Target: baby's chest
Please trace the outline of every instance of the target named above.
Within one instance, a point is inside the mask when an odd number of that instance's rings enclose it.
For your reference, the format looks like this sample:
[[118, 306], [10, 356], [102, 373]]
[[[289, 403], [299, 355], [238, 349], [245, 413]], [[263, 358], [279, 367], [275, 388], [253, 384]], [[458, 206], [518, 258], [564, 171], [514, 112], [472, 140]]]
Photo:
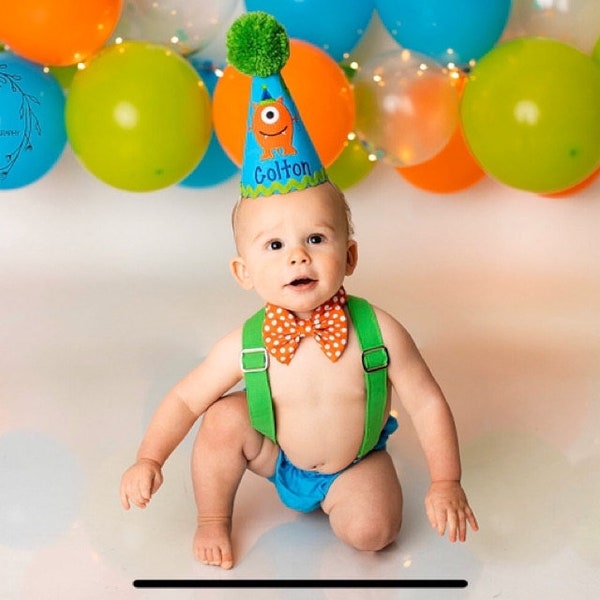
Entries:
[[311, 402], [320, 405], [347, 407], [355, 403], [364, 404], [365, 394], [364, 373], [362, 367], [361, 352], [350, 343], [341, 358], [334, 362], [328, 359], [312, 340], [304, 340], [290, 364], [282, 364], [272, 361], [269, 370], [273, 399], [276, 404], [282, 407], [290, 403], [294, 404], [302, 399], [304, 405]]

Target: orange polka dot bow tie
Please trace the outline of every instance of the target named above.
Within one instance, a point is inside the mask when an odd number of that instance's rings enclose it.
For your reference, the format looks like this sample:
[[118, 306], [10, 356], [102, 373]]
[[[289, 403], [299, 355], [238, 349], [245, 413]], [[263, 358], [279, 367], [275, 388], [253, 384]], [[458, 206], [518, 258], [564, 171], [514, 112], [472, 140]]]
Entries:
[[313, 310], [310, 319], [299, 319], [291, 312], [284, 308], [266, 304], [266, 314], [263, 326], [263, 338], [267, 352], [281, 363], [287, 364], [291, 361], [302, 338], [312, 336], [317, 342], [327, 357], [334, 363], [341, 356], [347, 344], [348, 332], [347, 320], [343, 307], [346, 302], [347, 295], [343, 287], [331, 299]]

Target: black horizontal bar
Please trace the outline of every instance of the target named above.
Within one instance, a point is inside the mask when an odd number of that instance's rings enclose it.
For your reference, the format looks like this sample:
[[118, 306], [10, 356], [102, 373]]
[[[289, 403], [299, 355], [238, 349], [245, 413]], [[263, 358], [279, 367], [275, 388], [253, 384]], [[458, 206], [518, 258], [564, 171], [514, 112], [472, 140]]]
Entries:
[[223, 588], [227, 589], [244, 588], [309, 588], [313, 589], [320, 588], [343, 588], [347, 589], [356, 588], [415, 588], [424, 589], [431, 588], [435, 589], [448, 588], [466, 588], [468, 584], [467, 580], [461, 579], [138, 579], [133, 582], [134, 588], [152, 588], [156, 589], [177, 588]]

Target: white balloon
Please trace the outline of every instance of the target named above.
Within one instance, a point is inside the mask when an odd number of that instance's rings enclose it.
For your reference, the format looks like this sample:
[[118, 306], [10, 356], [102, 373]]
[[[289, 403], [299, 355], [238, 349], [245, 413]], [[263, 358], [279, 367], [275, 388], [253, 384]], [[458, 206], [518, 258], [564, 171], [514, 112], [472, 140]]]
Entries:
[[401, 49], [369, 60], [362, 64], [352, 81], [355, 93], [356, 109], [355, 129], [359, 139], [369, 153], [395, 166], [407, 166], [417, 164], [431, 158], [444, 148], [457, 128], [459, 115], [459, 98], [455, 81], [450, 71], [425, 55], [405, 49]]
[[600, 2], [596, 0], [513, 0], [511, 14], [503, 35], [503, 40], [531, 36], [540, 36], [558, 40], [573, 46], [586, 53], [590, 53], [600, 33]]
[[206, 47], [228, 23], [237, 4], [237, 0], [132, 0], [124, 3], [120, 20], [113, 35], [113, 39], [146, 41], [170, 46], [183, 55], [190, 54]]

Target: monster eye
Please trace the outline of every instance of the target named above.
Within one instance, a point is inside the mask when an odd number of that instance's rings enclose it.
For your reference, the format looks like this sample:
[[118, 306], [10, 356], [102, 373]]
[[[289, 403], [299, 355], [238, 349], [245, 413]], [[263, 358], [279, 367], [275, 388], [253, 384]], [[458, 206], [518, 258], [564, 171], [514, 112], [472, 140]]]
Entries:
[[270, 125], [275, 123], [279, 120], [280, 116], [279, 110], [273, 106], [269, 106], [262, 109], [260, 116], [261, 120], [266, 124]]

